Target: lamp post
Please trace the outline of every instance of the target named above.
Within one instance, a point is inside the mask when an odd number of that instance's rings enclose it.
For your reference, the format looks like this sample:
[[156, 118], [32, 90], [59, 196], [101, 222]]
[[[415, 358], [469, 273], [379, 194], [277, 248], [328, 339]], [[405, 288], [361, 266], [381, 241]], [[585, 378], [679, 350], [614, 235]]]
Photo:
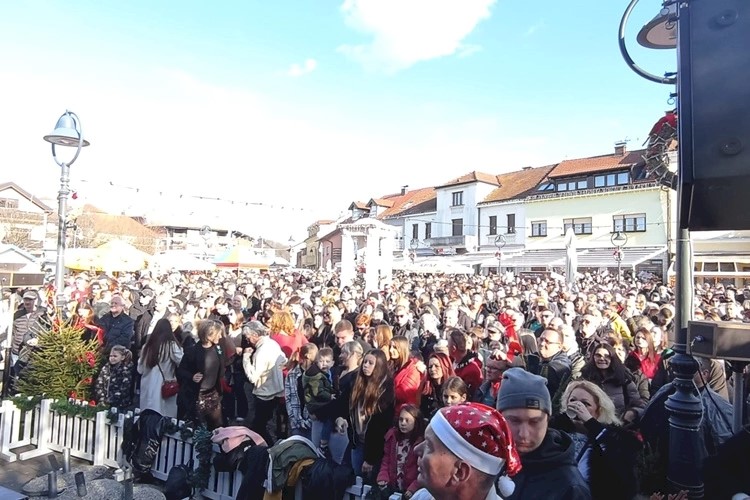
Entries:
[[498, 277], [501, 273], [502, 249], [506, 245], [506, 241], [504, 235], [497, 235], [494, 241], [494, 243], [497, 249], [496, 254], [498, 261]]
[[[674, 347], [675, 355], [669, 360], [674, 375], [673, 384], [675, 391], [664, 404], [670, 415], [668, 481], [675, 491], [686, 490], [691, 499], [704, 497], [704, 491], [702, 473], [703, 449], [700, 427], [703, 416], [703, 407], [693, 380], [698, 368], [697, 362], [688, 353], [688, 324], [692, 314], [692, 296], [693, 278], [692, 274], [688, 212], [690, 205], [690, 190], [686, 183], [692, 183], [693, 160], [691, 147], [678, 147], [677, 212], [677, 237], [675, 242], [676, 294]], [[691, 44], [691, 9], [697, 2], [678, 2], [664, 0], [660, 13], [640, 30], [637, 41], [646, 48], [659, 49], [677, 48], [677, 75], [667, 74], [662, 78], [649, 74], [637, 67], [627, 53], [624, 41], [625, 23], [638, 0], [631, 0], [620, 23], [619, 39], [621, 52], [628, 66], [639, 75], [651, 81], [677, 86], [678, 108], [678, 140], [691, 145], [693, 132], [692, 109], [692, 76], [693, 70], [690, 56]], [[714, 4], [709, 3], [709, 8], [719, 9]], [[713, 69], [704, 67], [702, 72]]]
[[611, 241], [615, 248], [614, 254], [614, 258], [617, 263], [617, 280], [619, 284], [621, 281], [621, 263], [623, 259], [624, 255], [622, 248], [627, 244], [628, 238], [626, 233], [618, 231], [611, 235]]
[[416, 251], [419, 247], [419, 243], [418, 239], [414, 238], [413, 238], [410, 243], [410, 247], [411, 251], [409, 255], [412, 265], [414, 264], [416, 257]]
[[292, 264], [292, 253], [294, 244], [294, 240], [292, 236], [291, 235], [288, 241], [289, 247], [288, 251], [289, 257], [289, 262], [290, 266], [292, 266], [296, 267], [296, 262]]
[[[55, 161], [61, 168], [60, 189], [58, 193], [58, 232], [55, 277], [54, 283], [56, 298], [56, 307], [62, 306], [64, 301], [64, 277], [65, 273], [64, 262], [64, 257], [66, 245], [66, 237], [67, 223], [66, 219], [67, 199], [70, 193], [69, 184], [70, 167], [77, 159], [82, 148], [91, 145], [83, 136], [80, 120], [76, 114], [68, 110], [59, 118], [53, 132], [43, 137], [45, 141], [51, 143], [52, 154]], [[56, 146], [75, 147], [76, 151], [72, 159], [66, 162], [59, 159], [56, 152]]]

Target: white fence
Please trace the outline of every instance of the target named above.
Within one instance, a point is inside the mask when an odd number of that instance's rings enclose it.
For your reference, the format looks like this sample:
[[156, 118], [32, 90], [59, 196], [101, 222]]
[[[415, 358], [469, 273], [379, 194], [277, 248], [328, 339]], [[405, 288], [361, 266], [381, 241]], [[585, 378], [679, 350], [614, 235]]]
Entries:
[[[110, 422], [106, 412], [100, 412], [92, 419], [60, 414], [51, 408], [53, 400], [45, 399], [29, 411], [22, 411], [9, 400], [4, 400], [0, 406], [0, 459], [12, 462], [31, 458], [67, 448], [72, 456], [100, 465], [118, 468], [125, 464], [122, 449], [124, 415], [118, 415], [118, 422]], [[191, 439], [183, 440], [179, 434], [165, 434], [158, 454], [152, 467], [152, 475], [158, 479], [165, 480], [172, 467], [188, 463], [192, 459], [198, 464]], [[242, 482], [242, 474], [238, 471], [233, 473], [217, 472], [212, 466], [208, 486], [202, 493], [204, 497], [216, 500], [231, 500], [235, 498]], [[357, 483], [348, 489], [344, 500], [359, 500], [367, 494], [369, 487], [363, 485], [361, 479], [357, 477]], [[15, 454], [16, 449], [30, 446], [35, 448]], [[220, 452], [216, 444], [213, 451]]]

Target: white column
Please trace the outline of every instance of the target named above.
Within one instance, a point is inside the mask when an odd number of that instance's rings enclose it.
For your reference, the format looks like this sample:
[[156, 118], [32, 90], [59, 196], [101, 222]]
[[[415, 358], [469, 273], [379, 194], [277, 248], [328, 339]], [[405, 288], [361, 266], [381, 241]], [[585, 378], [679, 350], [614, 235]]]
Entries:
[[367, 293], [379, 290], [378, 289], [379, 263], [380, 259], [379, 254], [379, 237], [376, 230], [370, 229], [367, 234], [366, 239], [366, 249], [365, 266], [366, 270], [365, 275], [365, 292]]
[[341, 280], [341, 287], [350, 286], [353, 282], [355, 275], [355, 265], [354, 242], [351, 233], [347, 230], [342, 230], [341, 245], [341, 272], [340, 276]]
[[381, 284], [391, 283], [392, 279], [393, 263], [394, 234], [391, 232], [387, 232], [382, 235], [381, 244], [382, 255], [381, 258]]

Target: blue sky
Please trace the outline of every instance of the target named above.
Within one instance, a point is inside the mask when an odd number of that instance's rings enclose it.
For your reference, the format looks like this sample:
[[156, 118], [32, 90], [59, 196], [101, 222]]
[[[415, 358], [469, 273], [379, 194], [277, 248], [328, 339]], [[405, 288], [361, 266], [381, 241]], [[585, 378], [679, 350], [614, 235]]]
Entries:
[[[628, 138], [630, 149], [639, 148], [652, 124], [671, 106], [666, 102], [672, 88], [643, 81], [624, 65], [617, 46], [617, 26], [627, 2], [588, 0], [523, 2], [518, 0], [299, 0], [198, 2], [29, 1], [4, 2], [0, 16], [0, 76], [5, 92], [0, 134], [9, 179], [52, 199], [58, 186], [57, 169], [42, 138], [66, 108], [77, 111], [91, 145], [72, 167], [73, 186], [83, 199], [113, 211], [201, 214], [209, 225], [232, 225], [282, 240], [303, 237], [306, 225], [317, 218], [334, 217], [352, 201], [396, 192], [405, 183], [414, 188], [438, 184], [472, 170], [496, 173], [612, 151], [614, 141]], [[631, 19], [628, 42], [634, 57], [641, 66], [658, 74], [675, 69], [674, 51], [650, 51], [636, 46], [635, 32], [659, 10], [660, 2], [642, 2]], [[222, 198], [222, 202], [196, 200], [192, 195]]]

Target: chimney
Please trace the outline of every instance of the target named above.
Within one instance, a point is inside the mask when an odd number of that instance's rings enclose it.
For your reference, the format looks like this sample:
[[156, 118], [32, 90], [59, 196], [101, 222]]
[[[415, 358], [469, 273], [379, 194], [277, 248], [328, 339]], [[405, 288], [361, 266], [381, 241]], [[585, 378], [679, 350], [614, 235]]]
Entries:
[[522, 167], [522, 170], [527, 171], [527, 170], [531, 170], [533, 168], [530, 166], [525, 166], [527, 167]]
[[615, 143], [615, 156], [625, 156], [626, 152], [627, 152], [626, 147], [626, 141], [619, 141]]
[[405, 185], [401, 187], [401, 195], [405, 195], [409, 186], [407, 185]]

